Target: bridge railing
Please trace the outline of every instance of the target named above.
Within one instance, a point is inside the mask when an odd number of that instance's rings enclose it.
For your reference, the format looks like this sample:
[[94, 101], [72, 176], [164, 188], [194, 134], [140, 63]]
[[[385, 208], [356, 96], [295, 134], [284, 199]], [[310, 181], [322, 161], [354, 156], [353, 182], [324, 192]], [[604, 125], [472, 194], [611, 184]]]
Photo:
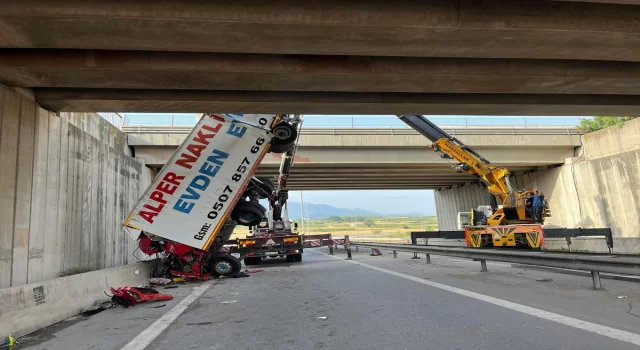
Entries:
[[[498, 125], [508, 127], [517, 127], [534, 128], [540, 126], [573, 127], [580, 124], [581, 117], [520, 116], [429, 116], [429, 119], [438, 125], [458, 128], [475, 127], [492, 127]], [[391, 115], [304, 115], [304, 128], [395, 128], [409, 128], [396, 117]], [[169, 114], [147, 113], [138, 113], [134, 114], [120, 114], [124, 119], [123, 124], [127, 126], [194, 126], [198, 119], [196, 114]]]

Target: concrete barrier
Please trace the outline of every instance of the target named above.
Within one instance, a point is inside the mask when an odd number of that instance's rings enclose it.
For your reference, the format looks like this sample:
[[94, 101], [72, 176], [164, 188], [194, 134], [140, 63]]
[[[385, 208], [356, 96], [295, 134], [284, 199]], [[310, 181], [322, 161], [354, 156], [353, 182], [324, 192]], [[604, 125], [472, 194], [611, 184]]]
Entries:
[[17, 337], [25, 335], [73, 316], [92, 308], [96, 301], [107, 299], [104, 292], [108, 292], [109, 288], [128, 285], [138, 285], [148, 283], [151, 267], [150, 262], [145, 262], [74, 275], [22, 286], [0, 289], [0, 339], [4, 339], [10, 335]]

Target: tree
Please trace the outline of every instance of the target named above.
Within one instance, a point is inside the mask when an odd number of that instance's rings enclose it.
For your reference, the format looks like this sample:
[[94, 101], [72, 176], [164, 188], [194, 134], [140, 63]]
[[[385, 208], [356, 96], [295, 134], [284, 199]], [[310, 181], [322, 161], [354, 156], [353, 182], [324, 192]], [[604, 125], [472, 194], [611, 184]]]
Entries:
[[334, 215], [332, 215], [327, 218], [327, 221], [332, 222], [339, 222], [343, 221], [342, 217]]
[[374, 226], [375, 224], [374, 220], [370, 218], [366, 218], [363, 220], [363, 224], [368, 227]]
[[632, 120], [639, 117], [623, 116], [618, 117], [614, 116], [597, 116], [591, 119], [581, 119], [579, 127], [578, 125], [578, 130], [582, 132], [587, 133], [603, 129], [608, 127], [617, 125], [621, 125], [625, 122]]

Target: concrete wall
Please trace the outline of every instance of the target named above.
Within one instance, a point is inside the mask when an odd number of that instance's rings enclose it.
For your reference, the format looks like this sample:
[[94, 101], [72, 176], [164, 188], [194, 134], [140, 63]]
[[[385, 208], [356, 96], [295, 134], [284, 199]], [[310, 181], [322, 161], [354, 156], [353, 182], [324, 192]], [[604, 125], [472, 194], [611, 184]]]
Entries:
[[110, 299], [103, 293], [111, 287], [146, 284], [150, 281], [148, 277], [151, 272], [152, 263], [146, 262], [84, 273], [31, 284], [8, 288], [0, 289], [0, 339], [4, 339], [9, 335], [19, 337], [73, 316], [84, 311], [97, 308], [101, 302]]
[[122, 229], [121, 222], [148, 183], [147, 169], [128, 154], [125, 135], [95, 114], [75, 113], [56, 115], [38, 106], [33, 100], [5, 87], [0, 87], [0, 288], [29, 284], [54, 278], [62, 271], [75, 267], [104, 268], [136, 262], [132, 254], [135, 248], [134, 243]]
[[[557, 168], [515, 176], [514, 180], [516, 187], [521, 189], [535, 187], [544, 192], [549, 201], [553, 216], [546, 221], [550, 227], [610, 227], [614, 235], [614, 250], [618, 252], [640, 253], [640, 153], [640, 120], [634, 120], [619, 127], [613, 127], [583, 136], [583, 144], [576, 157], [567, 159], [566, 164]], [[457, 212], [486, 203], [481, 197], [468, 195], [479, 191], [476, 186], [469, 186], [442, 190], [435, 193], [439, 224], [441, 229], [456, 229], [455, 216]], [[600, 250], [601, 246], [591, 247], [588, 242], [593, 240], [584, 240], [584, 249]]]

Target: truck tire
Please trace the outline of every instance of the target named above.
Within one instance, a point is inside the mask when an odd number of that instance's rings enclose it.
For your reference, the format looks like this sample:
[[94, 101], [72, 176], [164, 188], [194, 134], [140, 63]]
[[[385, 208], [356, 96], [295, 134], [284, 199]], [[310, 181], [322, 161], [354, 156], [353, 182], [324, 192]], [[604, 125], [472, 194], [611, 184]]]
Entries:
[[297, 132], [296, 128], [286, 122], [282, 122], [275, 126], [272, 130], [274, 137], [271, 142], [271, 146], [270, 151], [273, 153], [282, 153], [287, 152], [290, 148], [294, 146], [297, 136]]
[[293, 254], [294, 260], [294, 262], [301, 262], [302, 260], [302, 254], [295, 254], [294, 256]]
[[[272, 179], [265, 177], [258, 177], [258, 179], [263, 182], [259, 186], [262, 190], [270, 194], [274, 191], [275, 185]], [[261, 195], [260, 199], [269, 198], [267, 197], [262, 197]]]
[[295, 262], [295, 260], [294, 255], [287, 255], [286, 257], [286, 261], [289, 262]]
[[208, 269], [212, 276], [217, 277], [223, 276], [241, 271], [242, 267], [240, 260], [235, 257], [231, 255], [218, 255], [216, 256], [212, 256], [210, 260], [209, 259]]
[[263, 220], [266, 210], [263, 206], [256, 202], [246, 201], [238, 202], [231, 215], [232, 220], [236, 221], [239, 225], [248, 226], [256, 226]]
[[272, 141], [272, 145], [270, 149], [271, 154], [272, 153], [285, 153], [291, 149], [295, 144], [295, 142], [296, 141], [285, 144], [278, 143], [275, 139], [273, 140]]

